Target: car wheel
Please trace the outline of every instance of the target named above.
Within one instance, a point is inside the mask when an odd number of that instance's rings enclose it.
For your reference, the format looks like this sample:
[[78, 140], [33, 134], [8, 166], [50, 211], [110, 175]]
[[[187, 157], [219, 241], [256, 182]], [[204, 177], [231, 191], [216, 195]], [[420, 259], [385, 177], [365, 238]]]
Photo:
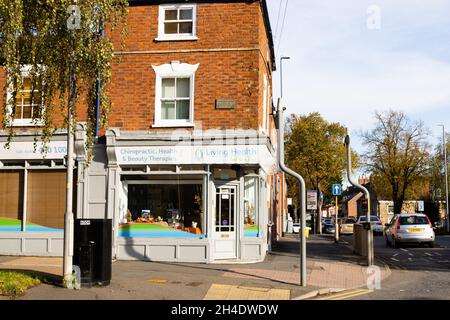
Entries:
[[430, 248], [434, 248], [434, 242], [429, 242], [428, 244]]

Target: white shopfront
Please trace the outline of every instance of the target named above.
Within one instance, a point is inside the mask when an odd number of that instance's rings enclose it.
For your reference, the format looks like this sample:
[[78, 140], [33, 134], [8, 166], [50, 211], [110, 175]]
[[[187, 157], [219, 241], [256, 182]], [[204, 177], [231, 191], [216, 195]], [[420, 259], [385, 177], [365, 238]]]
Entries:
[[156, 139], [150, 135], [109, 131], [107, 135], [107, 147], [109, 174], [109, 179], [117, 182], [113, 185], [108, 185], [109, 190], [114, 189], [117, 196], [117, 210], [111, 213], [115, 222], [114, 249], [117, 259], [133, 259], [158, 261], [201, 262], [208, 263], [225, 260], [248, 261], [259, 261], [264, 259], [267, 248], [267, 229], [269, 192], [267, 178], [274, 168], [275, 160], [265, 137], [247, 137], [238, 134], [228, 135], [222, 140], [198, 138], [192, 135], [175, 142], [161, 137]]

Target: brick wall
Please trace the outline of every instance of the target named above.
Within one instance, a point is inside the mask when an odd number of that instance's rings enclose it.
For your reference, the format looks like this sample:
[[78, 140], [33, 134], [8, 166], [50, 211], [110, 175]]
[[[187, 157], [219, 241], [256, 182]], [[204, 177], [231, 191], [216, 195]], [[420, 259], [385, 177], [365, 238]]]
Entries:
[[[112, 83], [110, 87], [110, 94], [113, 104], [112, 112], [109, 116], [109, 127], [118, 127], [124, 130], [158, 130], [151, 127], [154, 122], [155, 96], [155, 73], [151, 65], [161, 65], [175, 60], [183, 63], [200, 64], [195, 77], [194, 122], [201, 121], [203, 129], [258, 129], [262, 127], [263, 77], [267, 75], [269, 95], [267, 113], [271, 113], [271, 68], [267, 36], [259, 2], [248, 3], [239, 2], [235, 3], [197, 3], [197, 41], [155, 41], [158, 35], [158, 5], [130, 6], [127, 24], [128, 34], [124, 51], [118, 54], [121, 58], [121, 62], [112, 64]], [[236, 110], [216, 110], [214, 101], [219, 98], [236, 99]], [[4, 72], [0, 72], [0, 103], [7, 96], [4, 87]], [[86, 119], [85, 104], [82, 102], [77, 106], [79, 122]], [[107, 30], [106, 34], [114, 40], [116, 49], [120, 51], [118, 30], [112, 33]], [[55, 125], [62, 126], [63, 116], [57, 108], [55, 114]]]

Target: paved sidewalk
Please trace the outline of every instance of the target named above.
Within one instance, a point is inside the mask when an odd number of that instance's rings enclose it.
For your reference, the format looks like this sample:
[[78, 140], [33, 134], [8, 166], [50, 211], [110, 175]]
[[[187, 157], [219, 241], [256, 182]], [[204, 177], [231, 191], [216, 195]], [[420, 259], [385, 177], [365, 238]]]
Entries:
[[[344, 243], [335, 244], [331, 236], [312, 236], [307, 240], [307, 288], [299, 287], [300, 275], [298, 250], [299, 246], [298, 238], [293, 236], [281, 239], [274, 247], [273, 252], [267, 256], [264, 262], [253, 264], [226, 265], [212, 264], [170, 263], [135, 261], [118, 261], [113, 263], [113, 279], [110, 286], [104, 287], [84, 288], [80, 290], [67, 290], [61, 287], [44, 284], [29, 290], [26, 295], [17, 299], [172, 299], [176, 300], [229, 299], [293, 299], [315, 290], [326, 289], [347, 290], [366, 286], [367, 276], [367, 269], [364, 265], [365, 260], [353, 254], [349, 247]], [[0, 256], [0, 269], [32, 270], [61, 277], [62, 273], [62, 258], [36, 257], [8, 257]], [[381, 278], [385, 279], [390, 274], [389, 270], [381, 267]]]

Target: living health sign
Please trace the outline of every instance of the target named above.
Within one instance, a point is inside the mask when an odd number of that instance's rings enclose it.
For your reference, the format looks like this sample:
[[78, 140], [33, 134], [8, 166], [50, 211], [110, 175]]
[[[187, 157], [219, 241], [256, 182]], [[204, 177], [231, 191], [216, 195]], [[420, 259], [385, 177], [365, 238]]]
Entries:
[[156, 146], [116, 147], [116, 153], [118, 164], [135, 165], [162, 164], [176, 165], [183, 164], [260, 164], [264, 167], [270, 167], [275, 164], [275, 160], [265, 145], [221, 145], [197, 146]]

